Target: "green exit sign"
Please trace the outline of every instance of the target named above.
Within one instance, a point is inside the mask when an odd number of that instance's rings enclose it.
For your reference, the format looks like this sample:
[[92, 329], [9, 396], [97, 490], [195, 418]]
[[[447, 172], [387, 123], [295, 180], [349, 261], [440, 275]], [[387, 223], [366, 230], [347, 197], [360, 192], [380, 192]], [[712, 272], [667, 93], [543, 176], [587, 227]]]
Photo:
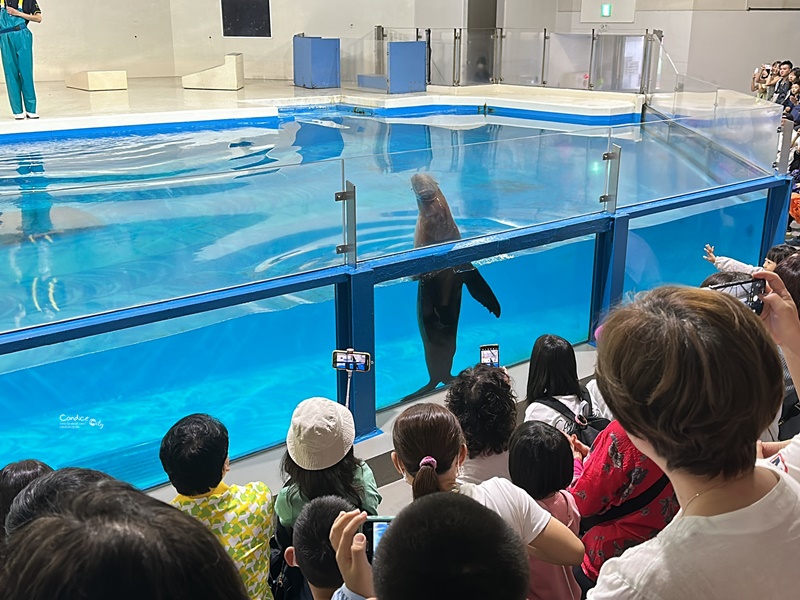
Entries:
[[611, 15], [612, 4], [602, 4], [601, 7], [601, 17], [607, 18], [612, 16]]

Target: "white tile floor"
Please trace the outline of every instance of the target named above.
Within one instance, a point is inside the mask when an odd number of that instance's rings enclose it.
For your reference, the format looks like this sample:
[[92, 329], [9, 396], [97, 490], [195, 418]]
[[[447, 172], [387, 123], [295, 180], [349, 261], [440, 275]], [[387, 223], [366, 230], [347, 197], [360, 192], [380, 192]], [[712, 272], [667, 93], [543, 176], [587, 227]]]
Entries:
[[328, 104], [344, 102], [370, 106], [400, 106], [412, 104], [421, 96], [448, 97], [448, 103], [484, 103], [484, 99], [493, 99], [511, 106], [526, 106], [532, 103], [540, 110], [592, 115], [607, 115], [640, 111], [643, 97], [639, 95], [501, 85], [458, 87], [429, 86], [427, 93], [393, 95], [356, 88], [310, 90], [293, 86], [292, 81], [272, 80], [247, 80], [243, 89], [236, 91], [190, 90], [182, 89], [180, 77], [129, 79], [129, 90], [90, 92], [67, 88], [63, 82], [36, 82], [39, 120], [14, 121], [6, 97], [4, 85], [0, 85], [0, 134], [87, 127], [256, 116], [274, 113], [275, 107], [311, 103]]

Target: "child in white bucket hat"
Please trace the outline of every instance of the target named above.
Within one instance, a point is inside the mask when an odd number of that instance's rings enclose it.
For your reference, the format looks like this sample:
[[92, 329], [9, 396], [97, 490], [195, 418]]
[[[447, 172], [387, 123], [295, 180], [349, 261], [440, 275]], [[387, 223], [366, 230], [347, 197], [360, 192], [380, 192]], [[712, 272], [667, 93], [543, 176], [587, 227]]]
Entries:
[[346, 407], [327, 398], [316, 397], [304, 400], [294, 410], [287, 438], [287, 449], [281, 465], [286, 481], [277, 498], [275, 508], [282, 526], [291, 528], [305, 504], [318, 497], [332, 495], [345, 498], [369, 514], [376, 515], [381, 499], [373, 473], [367, 464], [354, 456], [355, 427], [352, 415]]

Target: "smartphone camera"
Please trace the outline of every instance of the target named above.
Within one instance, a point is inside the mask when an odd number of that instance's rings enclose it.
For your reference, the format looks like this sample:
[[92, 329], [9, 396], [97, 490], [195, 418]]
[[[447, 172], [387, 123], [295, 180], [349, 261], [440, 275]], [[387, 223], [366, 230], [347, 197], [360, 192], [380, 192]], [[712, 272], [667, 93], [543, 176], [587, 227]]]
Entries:
[[332, 357], [332, 365], [336, 370], [365, 372], [370, 370], [371, 364], [371, 357], [369, 353], [363, 352], [357, 352], [351, 349], [345, 350], [334, 350]]
[[752, 279], [744, 281], [709, 286], [710, 289], [722, 292], [733, 296], [741, 301], [758, 315], [762, 313], [764, 305], [761, 297], [766, 291], [766, 281], [762, 279]]
[[362, 528], [363, 532], [367, 539], [367, 545], [366, 552], [368, 561], [372, 563], [375, 551], [379, 545], [382, 537], [394, 518], [395, 517], [377, 516], [368, 516], [367, 521]]
[[480, 361], [482, 364], [486, 364], [496, 368], [500, 366], [499, 355], [499, 344], [491, 344], [489, 345], [480, 345]]

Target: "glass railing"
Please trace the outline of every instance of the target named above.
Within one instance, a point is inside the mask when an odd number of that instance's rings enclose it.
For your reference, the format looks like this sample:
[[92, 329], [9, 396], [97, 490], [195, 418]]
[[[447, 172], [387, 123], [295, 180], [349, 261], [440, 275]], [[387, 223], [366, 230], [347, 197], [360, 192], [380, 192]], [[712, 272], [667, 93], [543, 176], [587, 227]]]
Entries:
[[[104, 183], [70, 187], [45, 178], [39, 167], [27, 163], [2, 181], [13, 190], [0, 190], [0, 264], [5, 271], [0, 298], [0, 385], [26, 405], [12, 406], [0, 426], [0, 460], [16, 460], [20, 448], [57, 466], [74, 465], [100, 468], [144, 487], [165, 481], [156, 457], [159, 440], [169, 426], [187, 413], [202, 411], [217, 415], [230, 429], [232, 459], [282, 443], [293, 407], [305, 396], [344, 397], [344, 389], [330, 365], [330, 351], [338, 345], [372, 352], [375, 362], [372, 374], [353, 377], [354, 411], [360, 435], [375, 427], [375, 409], [393, 405], [426, 385], [435, 369], [449, 367], [453, 374], [476, 361], [479, 343], [500, 342], [505, 364], [525, 360], [533, 340], [541, 333], [558, 333], [577, 343], [588, 339], [591, 325], [609, 302], [596, 295], [596, 274], [622, 267], [627, 290], [639, 290], [663, 282], [699, 283], [711, 268], [697, 256], [701, 241], [726, 247], [741, 241], [742, 257], [755, 263], [769, 239], [766, 190], [786, 185], [768, 166], [775, 154], [776, 110], [737, 110], [736, 99], [719, 95], [717, 109], [672, 121], [652, 112], [643, 124], [559, 132], [505, 125], [503, 119], [489, 116], [434, 126], [422, 121], [298, 117], [285, 126], [293, 144], [273, 150], [237, 141], [245, 169]], [[444, 271], [463, 291], [463, 305], [451, 365], [430, 365], [419, 328], [420, 276]], [[630, 218], [626, 262], [609, 266], [607, 254], [594, 252], [616, 232], [615, 211]], [[556, 302], [542, 291], [547, 272], [555, 267], [570, 293]], [[208, 302], [194, 312], [170, 313], [192, 294]], [[371, 148], [359, 141], [366, 130], [378, 132]], [[243, 290], [264, 284], [257, 299]], [[103, 329], [79, 329], [101, 320]], [[440, 202], [427, 203], [429, 189]]]
[[546, 82], [548, 86], [569, 89], [589, 89], [590, 79], [590, 68], [592, 57], [593, 36], [589, 34], [561, 34], [551, 33], [549, 37], [549, 44], [547, 52]]
[[483, 85], [494, 83], [498, 72], [495, 63], [495, 53], [496, 37], [500, 30], [496, 29], [462, 29], [461, 73], [460, 80], [460, 85]]
[[[454, 130], [450, 145], [438, 146], [428, 138], [427, 148], [391, 154], [345, 159], [345, 177], [357, 186], [358, 255], [360, 260], [406, 251], [421, 246], [472, 238], [603, 211], [600, 196], [604, 194], [605, 176], [603, 154], [607, 151], [610, 128], [605, 127], [568, 133], [549, 133], [514, 139], [498, 139], [486, 141], [486, 131]], [[437, 203], [431, 203], [430, 211], [442, 211], [428, 217], [437, 220], [449, 211], [456, 225], [420, 236], [415, 234], [415, 227], [424, 220], [423, 211], [429, 210], [424, 201], [418, 202], [413, 187], [416, 180], [423, 196], [435, 192]], [[425, 125], [404, 125], [417, 128], [416, 139], [430, 136]], [[502, 129], [495, 126], [488, 137], [500, 135]]]
[[502, 33], [502, 52], [500, 76], [503, 84], [530, 86], [541, 86], [545, 80], [544, 65], [545, 39], [546, 33], [541, 30], [504, 29]]
[[[3, 296], [8, 299], [0, 313], [0, 331], [129, 307], [343, 264], [343, 257], [335, 251], [342, 242], [342, 212], [333, 195], [342, 188], [342, 160], [329, 160], [308, 164], [274, 164], [239, 171], [80, 187], [49, 186], [44, 173], [25, 177], [17, 191], [4, 191], [0, 199], [5, 234], [0, 250]], [[249, 161], [263, 161], [264, 156], [253, 157]]]
[[600, 91], [612, 91], [638, 93], [642, 90], [642, 80], [645, 74], [645, 50], [648, 37], [640, 35], [621, 35], [601, 33], [596, 36], [593, 60], [591, 68], [591, 79], [592, 89]]

